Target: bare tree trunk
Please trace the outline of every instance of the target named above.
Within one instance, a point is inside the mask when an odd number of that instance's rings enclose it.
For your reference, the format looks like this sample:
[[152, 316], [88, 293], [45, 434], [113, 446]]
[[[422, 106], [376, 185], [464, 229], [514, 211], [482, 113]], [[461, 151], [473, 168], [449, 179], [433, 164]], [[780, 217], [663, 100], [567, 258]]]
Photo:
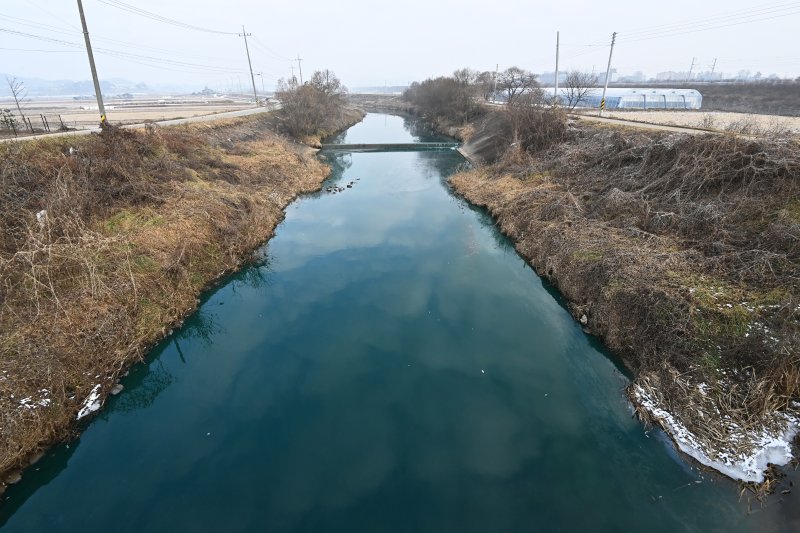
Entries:
[[[25, 89], [23, 83], [15, 78], [5, 77], [10, 89], [20, 116], [20, 117], [25, 125], [26, 122], [25, 116], [22, 110], [22, 105], [25, 101]], [[33, 131], [32, 127], [29, 126], [32, 133]]]

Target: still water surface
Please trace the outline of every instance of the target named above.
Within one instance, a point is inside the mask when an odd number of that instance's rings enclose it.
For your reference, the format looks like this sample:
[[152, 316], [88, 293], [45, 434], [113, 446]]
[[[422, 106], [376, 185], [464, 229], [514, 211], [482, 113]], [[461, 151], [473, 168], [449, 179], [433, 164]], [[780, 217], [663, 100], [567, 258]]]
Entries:
[[[588, 337], [485, 215], [449, 193], [444, 179], [464, 162], [456, 152], [324, 154], [335, 170], [325, 185], [356, 183], [342, 194], [316, 193], [292, 203], [274, 239], [262, 250], [263, 262], [241, 271], [206, 295], [202, 308], [124, 380], [125, 391], [110, 401], [77, 441], [52, 452], [11, 489], [0, 513], [6, 531], [403, 531], [444, 532], [580, 531], [789, 531], [778, 506], [748, 516], [733, 483], [688, 467], [658, 431], [647, 432], [633, 417], [622, 392], [628, 379], [592, 337]], [[334, 142], [402, 142], [441, 140], [419, 132], [396, 116], [370, 115]]]

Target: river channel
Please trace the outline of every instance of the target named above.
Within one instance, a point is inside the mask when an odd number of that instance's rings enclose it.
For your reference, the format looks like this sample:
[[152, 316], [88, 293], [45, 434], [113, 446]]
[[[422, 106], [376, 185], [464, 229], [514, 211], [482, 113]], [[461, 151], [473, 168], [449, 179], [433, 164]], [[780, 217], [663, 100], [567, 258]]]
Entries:
[[[485, 214], [451, 193], [445, 179], [466, 162], [456, 151], [441, 151], [319, 154], [335, 169], [321, 191], [293, 202], [272, 240], [260, 252], [260, 262], [233, 275], [205, 295], [201, 308], [123, 380], [124, 392], [111, 398], [78, 440], [53, 450], [8, 491], [0, 512], [3, 531], [233, 531], [452, 532], [573, 531], [594, 532], [787, 531], [779, 505], [749, 513], [733, 482], [697, 469], [677, 454], [663, 434], [636, 421], [623, 392], [629, 377], [595, 339], [586, 335], [565, 309], [557, 294], [537, 277]], [[401, 143], [440, 140], [400, 117], [374, 114], [332, 141], [342, 143]]]

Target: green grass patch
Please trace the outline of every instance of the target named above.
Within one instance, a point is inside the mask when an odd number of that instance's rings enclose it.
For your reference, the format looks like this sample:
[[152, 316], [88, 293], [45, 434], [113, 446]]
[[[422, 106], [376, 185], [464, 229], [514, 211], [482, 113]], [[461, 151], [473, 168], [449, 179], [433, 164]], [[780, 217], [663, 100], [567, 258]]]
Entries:
[[165, 222], [165, 218], [149, 208], [139, 211], [132, 211], [123, 209], [113, 215], [103, 224], [103, 228], [108, 234], [129, 233], [143, 228], [163, 226]]
[[133, 264], [137, 272], [142, 273], [155, 272], [160, 268], [160, 264], [156, 260], [149, 256], [144, 254], [136, 256], [133, 260]]
[[143, 297], [138, 300], [135, 312], [136, 322], [136, 330], [138, 335], [142, 337], [148, 338], [156, 331], [160, 330], [165, 322], [164, 310], [163, 307], [145, 297]]
[[800, 199], [793, 199], [785, 206], [784, 210], [790, 219], [797, 223], [800, 223]]
[[602, 251], [589, 249], [583, 249], [581, 250], [576, 250], [572, 255], [572, 259], [577, 262], [590, 263], [597, 262], [603, 259], [604, 256]]

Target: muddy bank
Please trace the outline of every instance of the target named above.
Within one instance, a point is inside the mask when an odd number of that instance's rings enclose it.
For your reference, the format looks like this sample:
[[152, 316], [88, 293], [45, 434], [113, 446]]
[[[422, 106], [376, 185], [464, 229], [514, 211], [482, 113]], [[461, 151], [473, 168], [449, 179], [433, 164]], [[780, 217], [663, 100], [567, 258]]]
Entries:
[[[0, 492], [50, 445], [74, 437], [85, 420], [100, 407], [127, 368], [144, 357], [150, 347], [193, 311], [203, 290], [250, 259], [253, 251], [271, 237], [283, 214], [283, 208], [301, 193], [317, 190], [330, 171], [315, 156], [315, 151], [272, 132], [275, 116], [261, 115], [228, 121], [139, 131], [109, 129], [101, 135], [69, 137], [3, 145], [0, 149], [2, 239], [0, 243], [0, 445]], [[347, 112], [338, 128], [344, 129], [363, 118], [361, 112]]]
[[[734, 478], [755, 484], [763, 481], [767, 463], [787, 464], [797, 424], [800, 393], [800, 283], [800, 195], [800, 150], [797, 145], [720, 136], [698, 137], [572, 124], [567, 139], [532, 155], [513, 150], [495, 159], [479, 145], [464, 145], [473, 160], [495, 162], [450, 178], [453, 188], [473, 203], [486, 207], [536, 271], [554, 284], [570, 302], [572, 313], [590, 332], [602, 338], [636, 376], [629, 392], [642, 417], [665, 428], [684, 452]], [[469, 138], [488, 137], [479, 127]]]

